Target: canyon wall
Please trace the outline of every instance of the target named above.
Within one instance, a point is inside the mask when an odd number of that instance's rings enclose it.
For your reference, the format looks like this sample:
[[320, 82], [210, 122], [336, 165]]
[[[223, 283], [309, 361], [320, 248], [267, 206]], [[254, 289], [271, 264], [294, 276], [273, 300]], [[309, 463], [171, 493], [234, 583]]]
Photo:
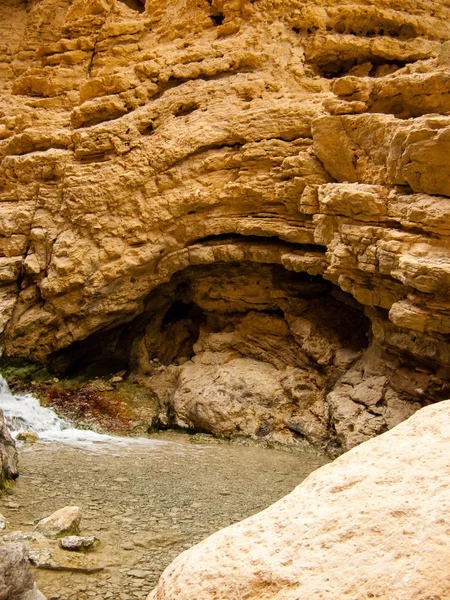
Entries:
[[1, 9], [0, 96], [0, 327], [3, 356], [45, 363], [61, 374], [123, 372], [142, 385], [159, 407], [156, 422], [226, 435], [238, 434], [299, 445], [313, 443], [340, 452], [394, 426], [424, 405], [450, 395], [450, 182], [450, 3], [430, 0], [321, 1], [293, 0], [136, 0], [3, 0]]

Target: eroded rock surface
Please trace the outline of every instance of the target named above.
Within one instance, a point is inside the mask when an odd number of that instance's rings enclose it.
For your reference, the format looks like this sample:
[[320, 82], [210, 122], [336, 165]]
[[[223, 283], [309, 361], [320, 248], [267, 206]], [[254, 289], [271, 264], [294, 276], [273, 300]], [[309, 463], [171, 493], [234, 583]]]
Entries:
[[[0, 138], [1, 181], [0, 264], [1, 342], [4, 356], [43, 362], [64, 373], [122, 371], [139, 381], [159, 408], [148, 424], [177, 425], [298, 443], [330, 444], [341, 451], [391, 427], [425, 404], [448, 397], [450, 364], [449, 143], [450, 42], [449, 7], [437, 1], [353, 3], [213, 0], [181, 4], [168, 0], [90, 0], [7, 0], [2, 36]], [[260, 394], [254, 380], [258, 371], [268, 389]], [[219, 401], [235, 373], [239, 382]], [[222, 423], [227, 402], [234, 416]]]
[[157, 587], [147, 600], [171, 600], [248, 598], [257, 600], [311, 598], [329, 599], [374, 597], [407, 600], [447, 596], [450, 588], [447, 542], [450, 501], [447, 448], [450, 440], [450, 400], [421, 410], [391, 431], [350, 451], [335, 461], [314, 472], [290, 494], [264, 511], [217, 533], [179, 556], [163, 574]]

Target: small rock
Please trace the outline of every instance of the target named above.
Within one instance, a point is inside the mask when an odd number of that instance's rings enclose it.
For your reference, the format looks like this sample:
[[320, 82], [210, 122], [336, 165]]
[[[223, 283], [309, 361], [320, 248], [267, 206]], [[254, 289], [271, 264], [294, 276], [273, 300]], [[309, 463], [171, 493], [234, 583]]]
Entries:
[[8, 534], [2, 536], [1, 539], [2, 542], [22, 542], [27, 541], [33, 539], [33, 535], [24, 533], [21, 531], [15, 531]]
[[95, 545], [98, 540], [95, 536], [84, 537], [76, 536], [67, 536], [59, 539], [59, 546], [63, 549], [70, 551], [76, 551], [87, 550], [91, 548]]
[[135, 569], [136, 570], [131, 570], [127, 572], [127, 575], [133, 577], [137, 578], [142, 579], [146, 578], [148, 576], [148, 572], [143, 570]]
[[113, 480], [114, 482], [125, 483], [129, 482], [129, 479], [125, 477], [119, 477]]
[[118, 383], [123, 381], [123, 377], [119, 376], [114, 376], [108, 381], [111, 383]]
[[21, 507], [21, 504], [13, 502], [9, 502], [5, 504], [6, 507], [10, 509], [17, 509]]
[[30, 431], [26, 431], [22, 432], [19, 432], [16, 437], [16, 440], [31, 443], [33, 443], [39, 440], [39, 436], [36, 432]]
[[51, 515], [39, 521], [33, 529], [33, 531], [37, 531], [48, 537], [55, 537], [67, 533], [65, 534], [75, 535], [79, 533], [79, 527], [81, 519], [81, 511], [79, 507], [75, 506], [68, 506], [58, 510]]
[[130, 542], [124, 542], [121, 547], [125, 550], [130, 551], [134, 550], [135, 548], [134, 544]]

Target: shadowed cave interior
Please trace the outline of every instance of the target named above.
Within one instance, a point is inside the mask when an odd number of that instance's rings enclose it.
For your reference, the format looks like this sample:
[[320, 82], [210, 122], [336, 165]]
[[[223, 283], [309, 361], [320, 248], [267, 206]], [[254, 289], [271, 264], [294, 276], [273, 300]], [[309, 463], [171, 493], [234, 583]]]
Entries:
[[161, 285], [149, 294], [142, 313], [111, 329], [94, 333], [86, 339], [52, 355], [50, 362], [54, 371], [61, 375], [72, 377], [80, 375], [95, 377], [123, 370], [133, 373], [151, 373], [154, 362], [179, 365], [201, 354], [215, 354], [225, 361], [238, 357], [246, 357], [265, 362], [279, 368], [290, 366], [327, 372], [333, 380], [368, 344], [370, 323], [363, 313], [363, 309], [353, 298], [319, 276], [290, 272], [280, 265], [247, 263], [221, 263], [203, 266], [191, 266], [175, 274], [169, 283]]

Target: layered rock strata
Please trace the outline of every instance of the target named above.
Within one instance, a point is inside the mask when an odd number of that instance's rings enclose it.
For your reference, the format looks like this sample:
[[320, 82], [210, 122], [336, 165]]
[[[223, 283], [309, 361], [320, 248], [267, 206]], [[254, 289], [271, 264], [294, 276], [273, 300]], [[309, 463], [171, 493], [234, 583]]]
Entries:
[[290, 494], [261, 513], [218, 532], [182, 554], [167, 568], [148, 600], [215, 600], [232, 598], [287, 600], [302, 598], [395, 598], [405, 600], [447, 597], [450, 587], [447, 543], [450, 500], [446, 449], [450, 440], [450, 400], [423, 409], [391, 431], [354, 449], [312, 474]]
[[100, 370], [124, 370], [145, 383], [159, 407], [157, 422], [228, 434], [235, 433], [296, 443], [328, 444], [343, 450], [392, 427], [426, 403], [449, 395], [450, 349], [449, 159], [450, 35], [448, 6], [437, 1], [364, 3], [250, 0], [169, 1], [109, 0], [7, 0], [0, 74], [3, 85], [0, 120], [1, 196], [0, 250], [1, 340], [4, 355], [48, 363], [63, 372], [74, 373], [94, 365]]

